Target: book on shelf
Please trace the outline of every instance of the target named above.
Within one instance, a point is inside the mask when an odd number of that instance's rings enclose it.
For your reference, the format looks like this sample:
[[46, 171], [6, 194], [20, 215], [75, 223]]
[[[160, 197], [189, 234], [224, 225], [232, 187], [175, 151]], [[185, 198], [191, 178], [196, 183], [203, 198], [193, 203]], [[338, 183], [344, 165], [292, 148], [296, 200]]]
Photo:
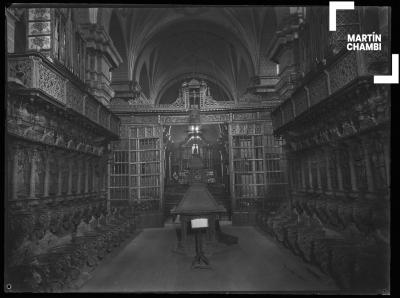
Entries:
[[152, 176], [140, 176], [140, 185], [143, 186], [159, 186], [160, 182], [160, 178], [159, 175], [156, 175]]

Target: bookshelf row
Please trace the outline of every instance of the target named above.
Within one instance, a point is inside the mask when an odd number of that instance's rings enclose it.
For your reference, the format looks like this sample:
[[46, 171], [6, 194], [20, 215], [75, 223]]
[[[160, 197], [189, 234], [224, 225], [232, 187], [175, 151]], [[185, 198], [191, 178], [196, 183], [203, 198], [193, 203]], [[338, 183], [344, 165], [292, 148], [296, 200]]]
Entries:
[[110, 183], [111, 199], [150, 200], [161, 199], [162, 187], [161, 175], [162, 171], [161, 165], [162, 157], [160, 152], [162, 140], [162, 129], [158, 126], [127, 126], [124, 131], [124, 137], [126, 138], [112, 144], [113, 156], [113, 162], [111, 166], [111, 179]]
[[260, 197], [264, 196], [265, 192], [265, 186], [263, 185], [235, 185], [235, 192], [237, 197], [242, 198], [249, 198]]
[[233, 163], [233, 170], [236, 172], [243, 172], [264, 171], [263, 162], [263, 160], [240, 160], [238, 161], [234, 160]]
[[236, 159], [263, 159], [263, 148], [261, 147], [257, 148], [233, 148], [233, 158]]
[[146, 126], [142, 127], [130, 127], [129, 132], [129, 138], [134, 139], [156, 138], [158, 139], [161, 135], [161, 127], [149, 126]]
[[[137, 176], [119, 175], [112, 175], [110, 178], [110, 187], [129, 187], [127, 186], [135, 187], [154, 186], [160, 186], [160, 176], [158, 175]], [[130, 184], [129, 181], [129, 176], [130, 178]]]
[[[271, 131], [264, 131], [264, 135], [260, 130], [258, 135], [255, 131], [250, 134], [246, 133], [241, 133], [249, 130], [245, 127], [244, 129], [239, 128], [232, 137], [232, 156], [231, 160], [233, 172], [232, 183], [235, 198], [237, 203], [236, 207], [240, 209], [250, 207], [255, 204], [257, 198], [262, 198], [267, 194], [275, 192], [274, 185], [285, 185], [285, 178], [283, 172], [282, 155], [283, 157], [282, 146], [282, 141], [274, 137]], [[249, 128], [252, 124], [248, 124]]]

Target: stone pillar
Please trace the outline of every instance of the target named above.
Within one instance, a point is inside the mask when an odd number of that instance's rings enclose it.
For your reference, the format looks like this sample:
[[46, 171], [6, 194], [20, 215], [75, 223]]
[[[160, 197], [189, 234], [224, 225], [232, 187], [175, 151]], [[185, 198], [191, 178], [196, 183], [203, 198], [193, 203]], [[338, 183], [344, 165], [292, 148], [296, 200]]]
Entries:
[[12, 170], [11, 176], [12, 174], [11, 187], [11, 199], [13, 200], [17, 200], [18, 198], [17, 194], [18, 190], [18, 164], [19, 146], [17, 145], [12, 146], [12, 148], [13, 152], [12, 153], [12, 167], [11, 172]]
[[85, 176], [85, 182], [84, 193], [88, 193], [89, 191], [89, 168], [91, 163], [89, 158], [85, 158], [84, 166]]
[[303, 190], [306, 189], [305, 176], [305, 167], [304, 167], [306, 160], [305, 161], [304, 156], [301, 156], [300, 162], [301, 174], [301, 178], [302, 188]]
[[311, 156], [310, 154], [307, 158], [308, 166], [308, 171], [309, 181], [310, 189], [313, 189], [312, 171], [312, 161]]
[[73, 157], [69, 157], [68, 162], [68, 189], [67, 194], [70, 195], [72, 194], [72, 190], [73, 176]]
[[30, 195], [29, 193], [30, 198], [34, 199], [35, 197], [36, 190], [35, 179], [37, 167], [36, 166], [36, 159], [38, 154], [38, 150], [35, 148], [34, 147], [30, 156], [31, 156], [31, 164], [30, 183]]
[[50, 171], [50, 161], [51, 155], [48, 153], [47, 153], [45, 158], [45, 169], [44, 186], [44, 197], [50, 196], [49, 195]]
[[326, 161], [326, 165], [327, 181], [327, 189], [329, 192], [332, 191], [332, 179], [330, 169], [330, 149], [325, 149], [325, 156], [324, 156]]
[[58, 163], [58, 188], [57, 195], [60, 196], [62, 195], [62, 181], [63, 165], [63, 160], [62, 156], [59, 156]]
[[341, 166], [339, 158], [340, 156], [340, 152], [338, 151], [335, 152], [336, 156], [336, 165], [337, 173], [338, 185], [338, 189], [339, 191], [343, 191], [343, 178]]
[[92, 192], [97, 193], [99, 192], [98, 183], [98, 177], [96, 175], [96, 171], [98, 164], [98, 160], [97, 158], [93, 160], [92, 169]]
[[349, 164], [351, 183], [351, 188], [353, 192], [357, 192], [358, 191], [357, 184], [355, 167], [354, 160], [353, 148], [353, 144], [352, 143], [348, 143], [348, 147], [347, 148], [349, 156]]
[[318, 151], [316, 155], [317, 159], [317, 187], [318, 191], [321, 191], [322, 189], [321, 177], [320, 164], [320, 157], [321, 157]]
[[372, 167], [370, 159], [370, 156], [368, 148], [370, 146], [370, 142], [368, 140], [364, 139], [362, 139], [362, 145], [364, 153], [365, 162], [366, 170], [367, 184], [368, 190], [369, 192], [373, 192], [375, 190], [373, 176], [372, 171]]
[[78, 160], [77, 166], [78, 170], [77, 185], [77, 192], [75, 193], [80, 194], [81, 192], [81, 188], [82, 172], [83, 165], [82, 162], [79, 160], [81, 159], [78, 155], [77, 158], [77, 162]]

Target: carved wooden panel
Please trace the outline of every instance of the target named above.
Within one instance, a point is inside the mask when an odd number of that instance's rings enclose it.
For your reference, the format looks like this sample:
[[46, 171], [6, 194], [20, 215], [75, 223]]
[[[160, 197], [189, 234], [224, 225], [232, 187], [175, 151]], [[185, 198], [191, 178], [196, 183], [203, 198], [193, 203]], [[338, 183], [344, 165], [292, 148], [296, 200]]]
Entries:
[[120, 127], [119, 123], [119, 119], [115, 117], [111, 117], [110, 122], [110, 130], [115, 133], [118, 134], [119, 134], [119, 127]]
[[75, 159], [73, 160], [72, 173], [72, 193], [77, 193], [78, 187], [78, 173], [80, 164], [79, 160]]
[[92, 97], [88, 96], [87, 98], [86, 96], [85, 109], [85, 115], [90, 119], [96, 122], [97, 122], [97, 113], [98, 105], [99, 105]]
[[42, 151], [38, 151], [36, 155], [34, 155], [36, 167], [36, 170], [34, 174], [35, 176], [35, 194], [40, 196], [44, 194], [44, 189], [45, 169], [45, 159], [46, 161], [45, 153]]
[[365, 159], [363, 149], [360, 143], [359, 144], [358, 142], [353, 144], [353, 146], [348, 150], [352, 150], [352, 154], [353, 156], [355, 169], [357, 188], [362, 191], [367, 189], [366, 169], [365, 164]]
[[296, 115], [298, 115], [308, 109], [308, 101], [306, 91], [303, 89], [301, 89], [295, 94], [293, 98], [295, 105], [295, 109]]
[[275, 110], [272, 116], [272, 118], [273, 126], [277, 128], [281, 127], [283, 123], [282, 119], [282, 115], [280, 109], [276, 109], [278, 110]]
[[69, 169], [68, 162], [64, 157], [61, 162], [60, 168], [61, 170], [61, 181], [62, 185], [61, 186], [61, 190], [62, 194], [66, 194], [68, 190]]
[[173, 124], [188, 123], [189, 121], [189, 116], [161, 116], [161, 123], [168, 125], [169, 124]]
[[20, 196], [24, 197], [29, 195], [30, 182], [30, 178], [31, 166], [30, 157], [28, 152], [28, 148], [20, 148], [17, 153], [17, 179], [16, 184], [17, 182], [17, 190], [18, 196]]
[[38, 67], [39, 67], [39, 80], [38, 87], [48, 94], [53, 97], [57, 100], [63, 103], [66, 103], [65, 94], [65, 83], [64, 79], [52, 70], [48, 68], [41, 62]]
[[337, 11], [336, 18], [337, 18], [336, 23], [336, 31], [330, 32], [329, 37], [329, 41], [332, 46], [333, 44], [338, 51], [346, 47], [347, 41], [347, 34], [354, 34], [359, 33], [360, 29], [357, 9], [353, 10], [341, 10]]
[[309, 84], [310, 100], [310, 105], [314, 105], [323, 100], [328, 96], [328, 91], [326, 83], [326, 75], [322, 74], [315, 79]]
[[31, 35], [41, 35], [45, 34], [46, 35], [51, 33], [50, 21], [46, 21], [48, 22], [30, 22], [28, 25], [28, 34]]
[[29, 87], [32, 87], [32, 75], [33, 61], [29, 59], [19, 59], [15, 58], [13, 59], [9, 59], [8, 62], [8, 77], [13, 78], [17, 78], [22, 81], [23, 84]]
[[153, 115], [154, 116], [141, 116], [133, 115], [129, 117], [121, 117], [121, 122], [126, 123], [134, 123], [138, 124], [145, 123], [154, 123], [154, 124], [158, 123], [158, 117]]
[[259, 134], [263, 133], [263, 124], [261, 123], [232, 123], [231, 130], [232, 135], [238, 135], [255, 134]]
[[67, 82], [67, 96], [66, 94], [67, 101], [67, 105], [74, 110], [82, 114], [83, 114], [83, 98], [84, 94], [70, 82]]
[[229, 120], [229, 114], [212, 114], [208, 115], [200, 114], [200, 120], [202, 123], [215, 122], [228, 122]]
[[292, 101], [288, 100], [281, 106], [281, 108], [283, 112], [283, 118], [285, 123], [289, 122], [290, 121], [294, 118], [293, 111], [292, 107], [291, 102]]
[[387, 179], [386, 175], [387, 171], [385, 161], [383, 143], [381, 139], [376, 139], [372, 142], [370, 150], [371, 154], [371, 161], [373, 169], [373, 173], [375, 185], [379, 190], [385, 189], [388, 185], [387, 184]]
[[49, 184], [49, 195], [56, 195], [58, 191], [58, 162], [53, 154], [47, 157], [50, 158], [50, 162], [49, 167], [50, 171]]
[[94, 167], [93, 162], [91, 162], [89, 163], [88, 172], [88, 192], [92, 192], [93, 190], [93, 177], [94, 173], [93, 169]]
[[108, 127], [108, 118], [109, 112], [108, 114], [106, 109], [102, 107], [101, 109], [100, 107], [99, 116], [99, 121], [102, 126], [107, 127]]
[[233, 120], [240, 121], [246, 121], [259, 119], [257, 117], [257, 113], [234, 113], [233, 116]]
[[331, 92], [333, 93], [344, 86], [357, 77], [357, 68], [356, 53], [353, 51], [343, 56], [340, 60], [333, 64], [328, 70], [330, 78], [330, 82]]
[[85, 192], [85, 185], [87, 173], [86, 172], [86, 162], [85, 158], [83, 158], [78, 166], [80, 167], [81, 174], [81, 178], [80, 182], [78, 186], [81, 194]]

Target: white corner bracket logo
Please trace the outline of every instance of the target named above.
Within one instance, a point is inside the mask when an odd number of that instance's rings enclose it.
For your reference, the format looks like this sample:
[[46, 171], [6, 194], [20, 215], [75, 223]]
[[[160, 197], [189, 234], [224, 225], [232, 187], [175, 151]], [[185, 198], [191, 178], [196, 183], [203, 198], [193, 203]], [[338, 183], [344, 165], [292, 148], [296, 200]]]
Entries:
[[[354, 10], [354, 1], [329, 1], [329, 31], [336, 31], [336, 10]], [[399, 54], [392, 54], [392, 75], [374, 75], [374, 84], [399, 84]]]
[[329, 31], [336, 31], [336, 11], [339, 10], [354, 10], [354, 1], [329, 1]]
[[392, 54], [392, 74], [390, 75], [375, 75], [374, 78], [374, 84], [399, 84], [399, 54]]

